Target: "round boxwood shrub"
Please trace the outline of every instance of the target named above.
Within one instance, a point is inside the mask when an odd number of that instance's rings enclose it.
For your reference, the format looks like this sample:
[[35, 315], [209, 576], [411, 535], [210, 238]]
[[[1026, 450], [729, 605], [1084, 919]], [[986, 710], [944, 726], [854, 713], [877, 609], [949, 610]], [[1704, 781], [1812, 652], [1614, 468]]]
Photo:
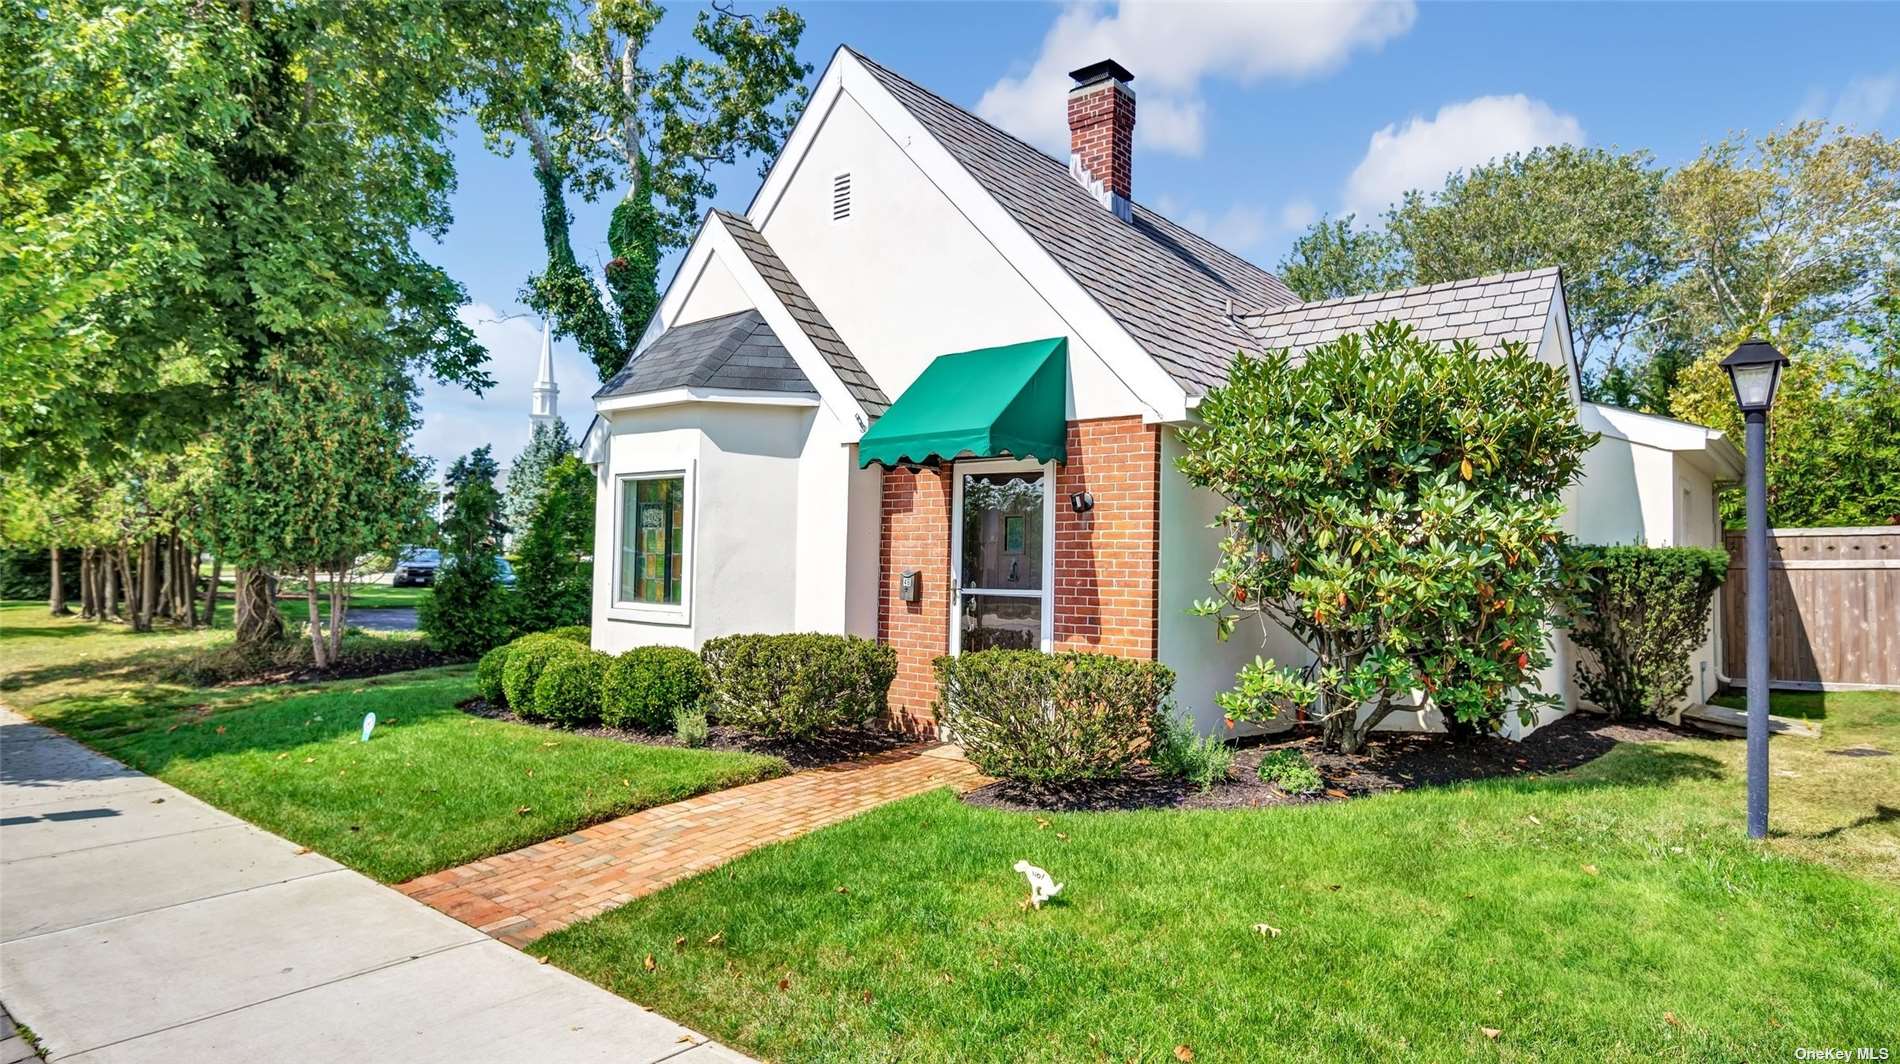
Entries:
[[476, 676], [482, 697], [493, 706], [505, 704], [506, 697], [503, 684], [503, 674], [507, 664], [511, 643], [491, 649], [479, 659], [476, 669]]
[[858, 637], [810, 633], [779, 635], [742, 635], [708, 639], [700, 652], [708, 673], [707, 714], [713, 719], [773, 739], [804, 739], [828, 730], [860, 726], [886, 712], [888, 690], [896, 672], [895, 652], [888, 646]]
[[696, 706], [707, 687], [707, 672], [696, 653], [680, 647], [640, 646], [616, 657], [607, 668], [601, 695], [601, 719], [607, 726], [636, 728], [661, 733], [673, 726], [676, 714]]
[[528, 715], [536, 719], [569, 726], [579, 726], [599, 721], [600, 715], [602, 682], [612, 659], [610, 655], [578, 647], [549, 655], [532, 688], [532, 712]]
[[1119, 776], [1155, 742], [1175, 679], [1171, 670], [1157, 662], [1075, 652], [1045, 654], [1037, 651], [991, 650], [934, 659], [939, 688], [937, 718], [963, 748], [968, 759], [986, 774], [1023, 783], [1054, 784]]
[[502, 669], [502, 689], [506, 703], [524, 716], [532, 715], [532, 692], [543, 668], [554, 655], [582, 650], [574, 641], [547, 633], [537, 633], [521, 637], [507, 645], [506, 662]]
[[584, 625], [558, 627], [536, 634], [547, 635], [572, 641], [585, 645], [591, 645], [591, 627]]

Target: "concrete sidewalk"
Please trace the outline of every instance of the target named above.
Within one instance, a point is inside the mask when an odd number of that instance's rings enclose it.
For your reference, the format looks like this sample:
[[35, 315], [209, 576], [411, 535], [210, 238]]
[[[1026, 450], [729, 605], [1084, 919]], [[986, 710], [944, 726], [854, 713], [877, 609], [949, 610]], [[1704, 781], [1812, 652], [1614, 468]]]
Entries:
[[520, 1061], [734, 1062], [748, 1059], [576, 977], [529, 957], [400, 894], [0, 708], [0, 1000], [45, 1046], [47, 1061], [119, 1062], [287, 1060]]

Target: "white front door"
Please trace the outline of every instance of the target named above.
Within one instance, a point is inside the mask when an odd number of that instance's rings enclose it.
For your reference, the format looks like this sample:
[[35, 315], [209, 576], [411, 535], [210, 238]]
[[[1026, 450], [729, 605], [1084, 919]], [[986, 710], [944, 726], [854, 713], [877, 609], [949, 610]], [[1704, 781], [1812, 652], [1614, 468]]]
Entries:
[[951, 588], [950, 653], [988, 649], [1051, 649], [1054, 573], [1054, 509], [1055, 465], [1002, 460], [955, 462], [949, 583]]

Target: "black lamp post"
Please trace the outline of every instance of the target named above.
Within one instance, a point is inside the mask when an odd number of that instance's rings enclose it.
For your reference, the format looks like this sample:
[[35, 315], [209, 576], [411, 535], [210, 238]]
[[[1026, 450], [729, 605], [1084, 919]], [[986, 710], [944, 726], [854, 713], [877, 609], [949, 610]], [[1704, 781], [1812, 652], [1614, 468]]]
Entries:
[[1721, 363], [1728, 373], [1746, 424], [1746, 522], [1745, 551], [1747, 739], [1747, 834], [1752, 838], [1765, 838], [1768, 821], [1768, 732], [1769, 606], [1765, 464], [1767, 416], [1775, 397], [1780, 372], [1789, 360], [1768, 342], [1756, 340], [1743, 343]]

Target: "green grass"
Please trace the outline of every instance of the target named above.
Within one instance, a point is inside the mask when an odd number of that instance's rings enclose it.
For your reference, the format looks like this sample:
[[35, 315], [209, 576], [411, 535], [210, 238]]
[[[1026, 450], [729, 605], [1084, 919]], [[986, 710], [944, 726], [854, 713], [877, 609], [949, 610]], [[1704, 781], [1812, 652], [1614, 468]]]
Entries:
[[[217, 806], [386, 882], [395, 882], [556, 836], [625, 813], [784, 772], [781, 761], [750, 755], [636, 745], [475, 718], [454, 708], [475, 690], [470, 666], [444, 668], [336, 683], [202, 691], [161, 683], [155, 678], [165, 666], [229, 633], [130, 633], [119, 627], [32, 617], [33, 608], [9, 605], [0, 611], [0, 698], [44, 723]], [[358, 741], [363, 714], [374, 711], [380, 720], [371, 743]]]
[[[1576, 772], [1276, 810], [1057, 815], [1040, 818], [967, 807], [945, 791], [918, 797], [734, 863], [539, 941], [531, 952], [751, 1053], [787, 1060], [1172, 1060], [1175, 1046], [1188, 1045], [1197, 1060], [1788, 1060], [1799, 1045], [1893, 1046], [1900, 1023], [1900, 758], [1849, 759], [1824, 752], [1860, 742], [1900, 750], [1900, 695], [1829, 699], [1823, 739], [1774, 741], [1775, 785], [1777, 835], [1765, 848], [1742, 837], [1741, 743], [1718, 740], [1624, 746]], [[1025, 858], [1048, 868], [1067, 888], [1039, 913], [1018, 908], [1026, 887], [1010, 864]]]

